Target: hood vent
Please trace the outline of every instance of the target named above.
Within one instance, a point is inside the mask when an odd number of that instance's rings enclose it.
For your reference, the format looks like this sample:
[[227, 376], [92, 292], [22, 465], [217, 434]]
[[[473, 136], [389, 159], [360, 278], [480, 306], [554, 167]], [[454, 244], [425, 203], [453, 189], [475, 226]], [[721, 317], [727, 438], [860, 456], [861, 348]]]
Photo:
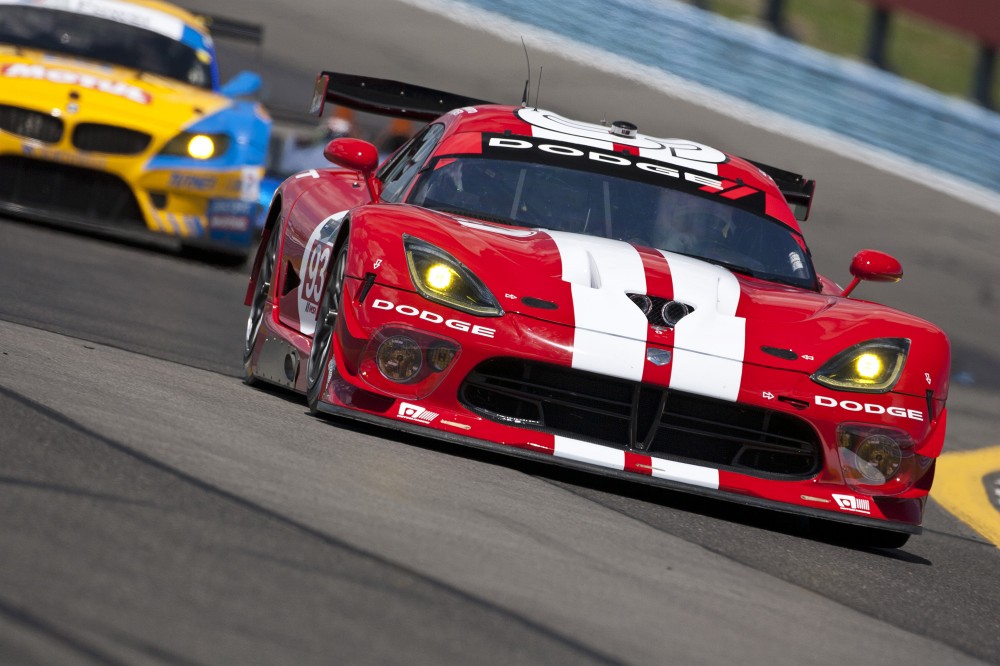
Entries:
[[694, 311], [694, 306], [675, 300], [641, 294], [630, 293], [626, 295], [645, 315], [651, 326], [658, 328], [673, 328], [684, 317]]

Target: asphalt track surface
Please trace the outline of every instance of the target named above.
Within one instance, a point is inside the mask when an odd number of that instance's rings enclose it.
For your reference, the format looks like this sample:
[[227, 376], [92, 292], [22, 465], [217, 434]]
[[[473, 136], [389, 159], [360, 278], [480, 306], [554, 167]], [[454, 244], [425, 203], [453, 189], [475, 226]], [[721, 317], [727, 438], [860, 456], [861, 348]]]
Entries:
[[[1000, 663], [1000, 552], [932, 499], [922, 534], [898, 551], [852, 549], [816, 538], [799, 518], [617, 482], [342, 421], [309, 417], [301, 401], [287, 394], [250, 389], [237, 379], [246, 313], [244, 270], [220, 268], [163, 253], [9, 220], [0, 224], [0, 663], [565, 663], [909, 663]], [[721, 117], [545, 54], [543, 94], [557, 111], [613, 116], [633, 119], [653, 134], [691, 137], [820, 177], [820, 193], [807, 232], [821, 270], [842, 281], [852, 252], [872, 246], [897, 254], [909, 274], [898, 286], [863, 286], [861, 294], [941, 322], [952, 336], [956, 360], [978, 383], [953, 387], [948, 450], [970, 451], [996, 445], [997, 384], [996, 219], [987, 212], [860, 164]], [[386, 0], [329, 10], [312, 1], [279, 8], [264, 2], [216, 2], [204, 9], [268, 23], [261, 68], [275, 89], [301, 78], [308, 99], [313, 70], [325, 68], [392, 77], [494, 99], [521, 86], [523, 63], [507, 43], [467, 29], [446, 30], [441, 18]]]

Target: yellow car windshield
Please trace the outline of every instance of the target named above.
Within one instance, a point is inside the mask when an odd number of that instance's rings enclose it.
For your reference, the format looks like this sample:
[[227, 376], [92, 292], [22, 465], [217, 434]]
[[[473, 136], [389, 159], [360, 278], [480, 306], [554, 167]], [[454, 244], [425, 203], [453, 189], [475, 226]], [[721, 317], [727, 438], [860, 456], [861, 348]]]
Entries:
[[163, 34], [131, 25], [94, 16], [42, 7], [15, 5], [0, 5], [0, 43], [39, 50], [74, 58], [80, 58], [133, 68], [206, 89], [212, 88], [211, 56], [207, 51], [195, 48]]

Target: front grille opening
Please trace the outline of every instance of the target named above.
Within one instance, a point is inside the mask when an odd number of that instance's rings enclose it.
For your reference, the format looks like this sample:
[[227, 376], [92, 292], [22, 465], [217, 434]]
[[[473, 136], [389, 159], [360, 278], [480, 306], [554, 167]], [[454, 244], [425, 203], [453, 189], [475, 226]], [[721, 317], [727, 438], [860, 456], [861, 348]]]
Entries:
[[61, 139], [63, 132], [63, 121], [51, 115], [19, 107], [6, 105], [0, 105], [0, 130], [26, 138], [41, 141], [47, 143], [56, 143]]
[[558, 366], [511, 359], [492, 359], [481, 364], [468, 375], [460, 390], [460, 400], [471, 410], [491, 420], [592, 441], [618, 449], [639, 451], [702, 465], [728, 468], [750, 474], [805, 478], [818, 472], [822, 463], [820, 441], [814, 429], [805, 421], [785, 413], [698, 396]]
[[0, 156], [0, 173], [5, 174], [0, 180], [0, 202], [29, 210], [66, 217], [107, 227], [146, 229], [146, 225], [141, 209], [129, 186], [117, 176], [104, 172], [73, 166], [35, 160], [14, 156]]
[[111, 125], [92, 123], [80, 123], [73, 131], [72, 140], [74, 147], [84, 151], [121, 155], [135, 155], [143, 152], [150, 144], [152, 137], [146, 133]]
[[150, 192], [149, 194], [152, 205], [159, 210], [164, 210], [167, 208], [168, 200], [168, 195], [164, 192]]

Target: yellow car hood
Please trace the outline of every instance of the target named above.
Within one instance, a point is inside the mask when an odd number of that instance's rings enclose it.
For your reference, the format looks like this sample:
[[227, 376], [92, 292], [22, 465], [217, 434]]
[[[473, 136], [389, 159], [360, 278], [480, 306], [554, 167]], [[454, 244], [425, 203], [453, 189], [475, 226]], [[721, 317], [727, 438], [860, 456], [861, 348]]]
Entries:
[[161, 141], [167, 140], [190, 124], [215, 113], [232, 103], [223, 95], [179, 82], [130, 69], [93, 62], [55, 57], [28, 50], [0, 48], [0, 104], [23, 107], [62, 117], [71, 122], [97, 122], [148, 132]]

